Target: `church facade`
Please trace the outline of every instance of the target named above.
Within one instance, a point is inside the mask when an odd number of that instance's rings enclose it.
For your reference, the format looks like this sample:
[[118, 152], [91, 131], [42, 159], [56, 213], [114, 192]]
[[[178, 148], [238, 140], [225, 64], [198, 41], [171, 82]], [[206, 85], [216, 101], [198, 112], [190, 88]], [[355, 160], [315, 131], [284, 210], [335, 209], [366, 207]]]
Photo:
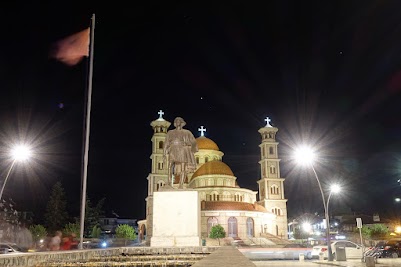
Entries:
[[[287, 239], [287, 200], [284, 196], [284, 183], [285, 179], [280, 176], [280, 160], [278, 156], [278, 143], [276, 139], [278, 128], [271, 126], [269, 118], [266, 118], [266, 125], [258, 130], [261, 136], [259, 163], [261, 176], [257, 182], [259, 191], [238, 187], [237, 179], [229, 166], [223, 162], [224, 154], [214, 141], [204, 136], [205, 130], [203, 126], [198, 130], [202, 133], [195, 139], [199, 150], [195, 154], [197, 167], [194, 173], [187, 176], [184, 181], [184, 188], [198, 191], [199, 195], [201, 212], [201, 232], [202, 238], [208, 237], [212, 226], [219, 224], [225, 229], [227, 237], [245, 240], [257, 237], [266, 237], [273, 236], [283, 239]], [[139, 238], [148, 244], [153, 232], [153, 193], [159, 190], [164, 186], [169, 184], [167, 164], [163, 158], [163, 151], [165, 139], [171, 123], [163, 118], [164, 113], [160, 110], [158, 118], [150, 123], [154, 133], [151, 139], [152, 151], [150, 156], [151, 162], [151, 171], [148, 176], [148, 192], [146, 200], [146, 219], [138, 221]], [[178, 187], [180, 177], [174, 177], [174, 187]]]

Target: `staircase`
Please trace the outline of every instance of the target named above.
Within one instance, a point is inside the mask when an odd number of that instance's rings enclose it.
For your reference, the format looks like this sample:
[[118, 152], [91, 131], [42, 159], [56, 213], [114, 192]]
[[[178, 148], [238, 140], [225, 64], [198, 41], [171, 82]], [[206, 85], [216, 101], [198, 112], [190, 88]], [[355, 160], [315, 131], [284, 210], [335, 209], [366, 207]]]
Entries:
[[269, 240], [277, 245], [279, 245], [292, 244], [293, 242], [289, 241], [291, 240], [281, 238], [277, 236], [267, 233], [262, 233], [261, 236], [263, 238], [265, 238]]

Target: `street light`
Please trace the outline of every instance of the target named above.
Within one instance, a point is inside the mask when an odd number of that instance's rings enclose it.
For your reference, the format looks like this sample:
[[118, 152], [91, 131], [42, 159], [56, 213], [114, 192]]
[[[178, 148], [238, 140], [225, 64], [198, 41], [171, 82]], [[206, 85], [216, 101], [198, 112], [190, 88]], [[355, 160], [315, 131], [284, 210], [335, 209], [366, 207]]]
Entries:
[[330, 241], [330, 226], [329, 221], [328, 204], [331, 196], [332, 190], [330, 192], [327, 202], [326, 202], [324, 194], [321, 185], [320, 181], [313, 165], [313, 162], [315, 158], [315, 154], [313, 150], [310, 148], [306, 146], [300, 146], [295, 152], [295, 158], [298, 163], [305, 165], [309, 165], [312, 169], [318, 184], [320, 191], [324, 208], [325, 217], [326, 223], [326, 237], [328, 249], [328, 261], [333, 261], [332, 251]]
[[26, 160], [31, 156], [31, 152], [29, 148], [27, 146], [21, 145], [17, 145], [19, 146], [15, 146], [11, 151], [11, 155], [13, 159], [13, 160], [5, 178], [0, 192], [0, 201], [1, 201], [4, 189], [11, 172], [14, 166], [17, 161], [22, 161]]

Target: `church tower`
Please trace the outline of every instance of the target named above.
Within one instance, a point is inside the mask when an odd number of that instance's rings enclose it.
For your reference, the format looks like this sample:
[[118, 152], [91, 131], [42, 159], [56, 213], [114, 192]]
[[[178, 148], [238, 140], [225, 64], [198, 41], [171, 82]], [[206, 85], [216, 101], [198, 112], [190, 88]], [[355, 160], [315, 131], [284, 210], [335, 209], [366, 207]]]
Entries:
[[168, 184], [168, 169], [163, 166], [168, 163], [163, 162], [163, 152], [164, 144], [168, 129], [170, 127], [171, 123], [163, 119], [164, 112], [161, 110], [157, 113], [159, 114], [159, 118], [151, 122], [151, 126], [153, 129], [153, 135], [151, 139], [152, 143], [152, 153], [150, 157], [151, 161], [151, 173], [147, 176], [148, 184], [148, 195], [146, 199], [146, 231], [147, 241], [150, 240], [153, 231], [152, 227], [153, 223], [153, 193], [166, 184]]
[[278, 143], [276, 140], [276, 135], [279, 129], [270, 125], [270, 120], [267, 116], [266, 120], [266, 126], [259, 129], [258, 131], [261, 135], [262, 141], [259, 146], [261, 151], [261, 158], [259, 162], [261, 169], [261, 177], [258, 181], [259, 193], [259, 199], [258, 203], [277, 216], [275, 233], [279, 238], [288, 239], [287, 230], [287, 199], [284, 198], [284, 178], [281, 178], [280, 173], [280, 160], [278, 157]]

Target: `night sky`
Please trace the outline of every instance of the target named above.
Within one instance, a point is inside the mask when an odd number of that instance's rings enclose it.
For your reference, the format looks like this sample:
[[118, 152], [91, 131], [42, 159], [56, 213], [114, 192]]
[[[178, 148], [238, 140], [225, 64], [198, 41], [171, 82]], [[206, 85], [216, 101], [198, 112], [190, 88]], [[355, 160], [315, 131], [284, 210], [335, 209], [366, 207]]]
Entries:
[[393, 197], [401, 196], [400, 185], [397, 180], [401, 178], [401, 11], [401, 1], [345, 1], [159, 1], [108, 2], [103, 6], [98, 3], [63, 3], [56, 1], [52, 4], [26, 3], [4, 4], [0, 12], [0, 31], [2, 36], [0, 46], [0, 175], [4, 179], [11, 162], [7, 154], [10, 144], [20, 141], [31, 144], [36, 155], [28, 164], [15, 166], [5, 189], [4, 198], [12, 197], [19, 210], [33, 210], [37, 221], [41, 220], [51, 188], [57, 181], [61, 181], [68, 199], [70, 215], [79, 216], [80, 203], [85, 91], [87, 87], [88, 58], [74, 66], [67, 66], [49, 56], [50, 48], [56, 41], [89, 27], [92, 14], [96, 14], [94, 49], [94, 67], [87, 194], [93, 203], [104, 197], [106, 214], [116, 213], [123, 217], [144, 219], [148, 176], [151, 164], [151, 121], [157, 119], [159, 110], [163, 110], [165, 119], [171, 122], [179, 115], [187, 121], [186, 127], [197, 137], [201, 134], [196, 130], [202, 125], [207, 129], [205, 136], [215, 141], [224, 154], [223, 161], [231, 167], [240, 186], [256, 190], [260, 172], [259, 163], [261, 137], [257, 130], [265, 125], [265, 118], [270, 117], [274, 126], [278, 127], [279, 154], [289, 217], [293, 218], [303, 213], [323, 212], [320, 192], [313, 172], [297, 165], [291, 158], [293, 149], [302, 142], [314, 145], [319, 153], [319, 161], [314, 165], [325, 190], [330, 183], [339, 182], [344, 190], [330, 200], [330, 212], [378, 213], [384, 217], [392, 217], [398, 208]]

